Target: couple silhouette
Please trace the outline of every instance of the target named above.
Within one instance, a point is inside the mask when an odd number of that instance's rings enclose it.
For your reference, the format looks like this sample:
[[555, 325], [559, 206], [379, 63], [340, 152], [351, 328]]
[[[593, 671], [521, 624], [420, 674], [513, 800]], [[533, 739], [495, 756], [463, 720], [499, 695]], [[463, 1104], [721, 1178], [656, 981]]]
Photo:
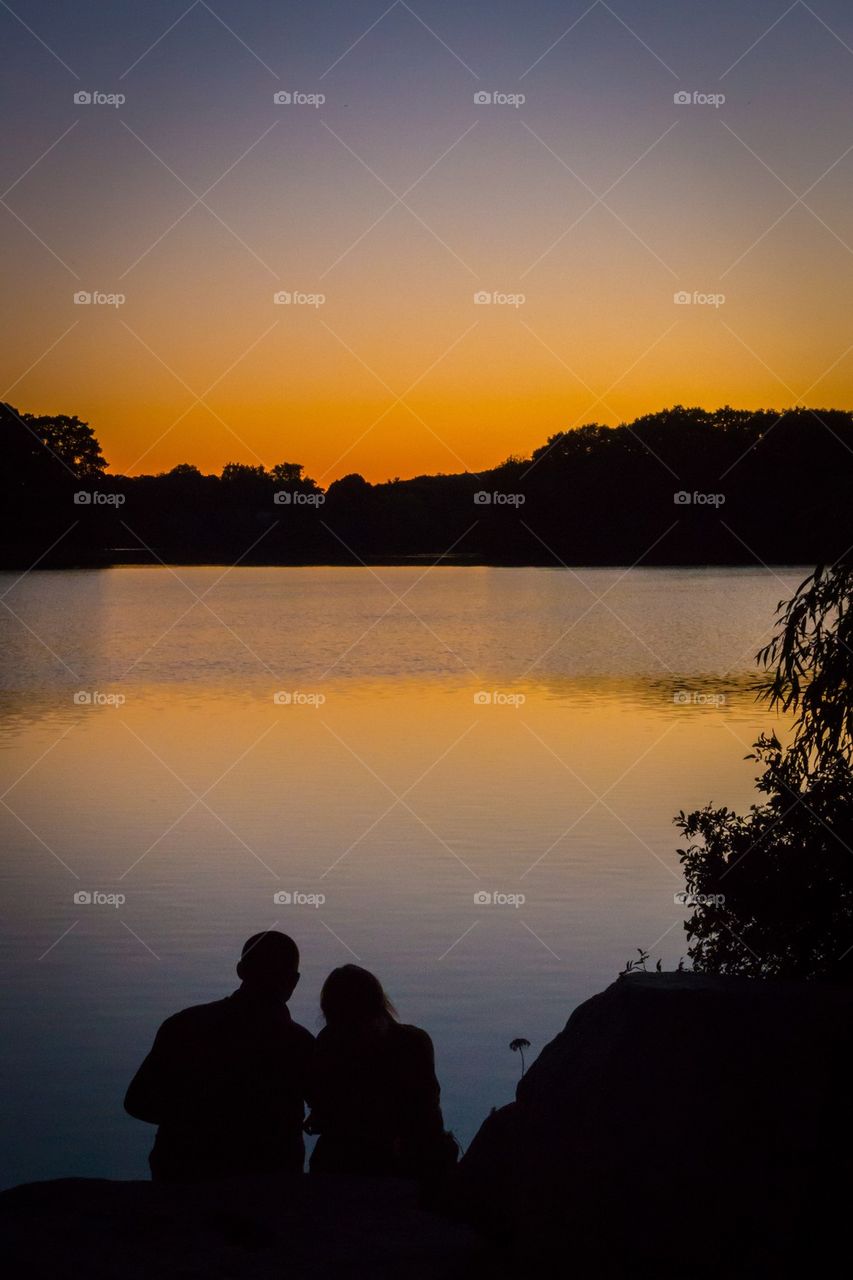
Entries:
[[419, 1028], [402, 1024], [376, 976], [351, 963], [331, 971], [323, 986], [320, 1003], [326, 1024], [316, 1037], [292, 1019], [287, 1004], [299, 980], [299, 950], [289, 935], [267, 930], [246, 940], [237, 967], [241, 987], [225, 999], [185, 1009], [166, 1020], [128, 1089], [124, 1108], [135, 1118], [159, 1126], [148, 1162], [155, 1182], [193, 1182], [240, 1176], [301, 1174], [304, 1166], [304, 1131], [319, 1137], [310, 1161], [311, 1174], [358, 1174], [414, 1178], [425, 1186], [436, 1183], [457, 1161], [456, 1142], [444, 1129], [431, 1038]]

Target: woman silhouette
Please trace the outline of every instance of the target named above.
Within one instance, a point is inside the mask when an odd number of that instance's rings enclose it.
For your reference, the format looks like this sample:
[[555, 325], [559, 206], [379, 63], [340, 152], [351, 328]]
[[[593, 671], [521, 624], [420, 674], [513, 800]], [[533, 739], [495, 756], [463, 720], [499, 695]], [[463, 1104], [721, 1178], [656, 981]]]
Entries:
[[431, 1039], [422, 1029], [398, 1023], [395, 1011], [376, 976], [359, 966], [348, 964], [332, 971], [321, 990], [321, 1007], [326, 1024], [317, 1037], [310, 1113], [305, 1130], [320, 1135], [310, 1162], [311, 1172], [403, 1176], [431, 1182], [457, 1160], [455, 1139], [444, 1131]]

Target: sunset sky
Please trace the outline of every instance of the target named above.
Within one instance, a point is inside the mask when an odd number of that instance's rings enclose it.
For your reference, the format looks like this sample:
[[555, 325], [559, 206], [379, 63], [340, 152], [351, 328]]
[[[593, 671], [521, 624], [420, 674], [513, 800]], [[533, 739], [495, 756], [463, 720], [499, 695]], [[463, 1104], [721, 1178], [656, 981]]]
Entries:
[[[322, 484], [355, 470], [372, 479], [485, 467], [534, 448], [556, 431], [591, 420], [612, 424], [671, 404], [853, 407], [853, 200], [853, 9], [848, 0], [596, 0], [469, 0], [321, 0], [308, 4], [244, 0], [65, 3], [60, 0], [17, 0], [0, 6], [4, 58], [0, 225], [6, 298], [0, 396], [23, 411], [76, 414], [91, 422], [113, 471], [152, 472], [187, 461], [217, 472], [225, 462], [299, 461]], [[80, 292], [125, 296], [122, 305], [74, 303]], [[326, 95], [324, 103], [273, 101], [276, 94]], [[125, 96], [122, 105], [74, 99], [94, 93]], [[524, 103], [474, 101], [476, 95], [524, 95]], [[276, 292], [326, 299], [275, 304]], [[516, 299], [477, 304], [477, 292]]]

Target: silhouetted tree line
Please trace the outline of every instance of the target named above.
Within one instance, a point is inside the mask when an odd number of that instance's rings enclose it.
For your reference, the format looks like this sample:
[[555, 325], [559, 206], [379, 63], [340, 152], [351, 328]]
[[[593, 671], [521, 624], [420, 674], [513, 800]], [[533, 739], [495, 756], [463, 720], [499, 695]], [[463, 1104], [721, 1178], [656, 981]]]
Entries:
[[150, 561], [277, 563], [345, 563], [405, 560], [418, 557], [501, 564], [646, 564], [832, 562], [853, 543], [853, 414], [845, 411], [794, 409], [782, 412], [673, 407], [614, 428], [591, 424], [553, 436], [528, 459], [511, 458], [488, 472], [425, 476], [370, 485], [358, 474], [347, 475], [322, 490], [296, 463], [283, 462], [269, 469], [230, 462], [217, 477], [186, 463], [158, 475], [110, 475], [93, 430], [74, 416], [34, 416], [0, 404], [3, 457], [0, 557], [5, 566], [62, 565]]

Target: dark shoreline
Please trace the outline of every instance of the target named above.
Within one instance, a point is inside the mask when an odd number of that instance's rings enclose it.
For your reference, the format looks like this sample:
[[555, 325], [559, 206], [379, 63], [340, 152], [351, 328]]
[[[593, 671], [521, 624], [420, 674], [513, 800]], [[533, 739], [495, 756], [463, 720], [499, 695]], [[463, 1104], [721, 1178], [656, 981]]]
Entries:
[[714, 410], [674, 407], [613, 429], [592, 424], [553, 436], [527, 459], [511, 458], [486, 472], [429, 475], [372, 484], [355, 472], [321, 487], [298, 463], [279, 463], [271, 468], [227, 462], [220, 475], [206, 475], [189, 463], [157, 475], [111, 475], [91, 427], [74, 418], [34, 419], [0, 405], [10, 462], [0, 486], [4, 500], [0, 528], [0, 565], [19, 570], [151, 563], [287, 565], [473, 565], [495, 567], [678, 567], [832, 563], [848, 554], [853, 538], [849, 493], [853, 482], [853, 412]]
[[423, 553], [412, 555], [389, 555], [367, 556], [361, 558], [319, 559], [230, 559], [226, 556], [193, 558], [188, 556], [116, 556], [54, 561], [44, 560], [34, 564], [24, 556], [0, 563], [0, 572], [31, 572], [86, 571], [129, 567], [174, 568], [368, 568], [397, 567], [522, 569], [526, 568], [549, 569], [571, 572], [604, 569], [636, 570], [665, 569], [709, 571], [724, 569], [759, 569], [808, 573], [814, 567], [806, 562], [770, 561], [760, 564], [754, 560], [706, 561], [646, 561], [631, 564], [619, 560], [583, 561], [564, 563], [544, 559], [540, 561], [503, 559], [486, 560], [475, 556]]

